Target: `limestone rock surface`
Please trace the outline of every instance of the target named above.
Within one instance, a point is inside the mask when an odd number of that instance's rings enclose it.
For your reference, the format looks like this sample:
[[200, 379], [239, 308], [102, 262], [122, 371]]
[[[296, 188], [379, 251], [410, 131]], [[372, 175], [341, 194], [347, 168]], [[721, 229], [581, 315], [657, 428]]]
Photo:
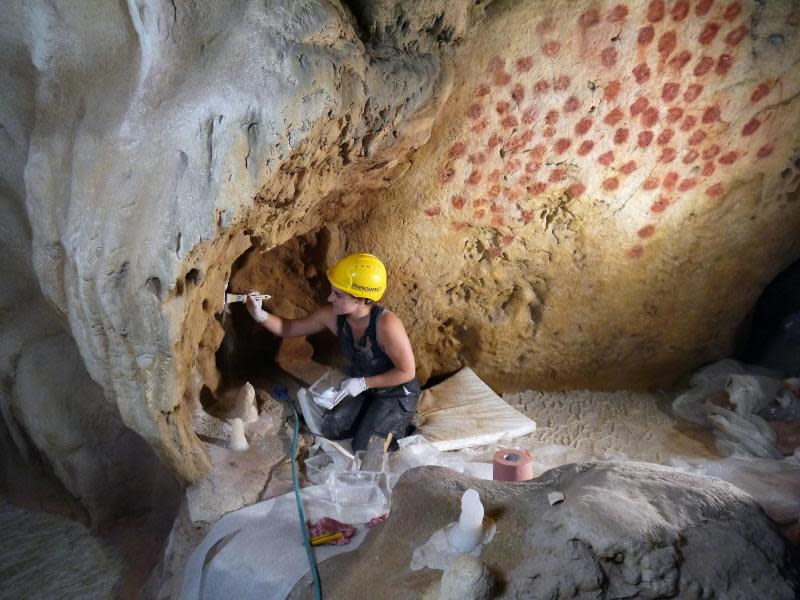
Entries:
[[800, 70], [800, 14], [796, 2], [617, 0], [605, 2], [494, 2], [471, 14], [472, 24], [463, 42], [447, 54], [455, 66], [453, 88], [425, 146], [416, 155], [413, 167], [395, 185], [374, 195], [369, 219], [346, 226], [347, 250], [368, 249], [385, 258], [391, 278], [384, 303], [397, 311], [409, 329], [422, 378], [468, 365], [496, 389], [624, 388], [667, 382], [701, 364], [731, 353], [737, 334], [766, 283], [800, 255], [800, 153]]
[[194, 524], [206, 524], [215, 522], [226, 513], [251, 505], [261, 499], [276, 467], [288, 458], [290, 438], [281, 421], [265, 414], [260, 419], [248, 426], [248, 446], [242, 452], [232, 448], [232, 439], [226, 446], [219, 443], [205, 443], [213, 468], [207, 476], [196, 481], [186, 489], [188, 516]]
[[[209, 458], [191, 429], [191, 413], [184, 400], [199, 356], [201, 373], [213, 389], [220, 383], [214, 368], [203, 371], [219, 344], [222, 298], [234, 261], [249, 247], [270, 248], [315, 228], [335, 215], [347, 219], [358, 199], [357, 190], [384, 186], [409, 165], [404, 157], [427, 140], [439, 90], [447, 84], [434, 43], [406, 51], [376, 53], [360, 39], [354, 17], [342, 4], [315, 0], [285, 3], [167, 3], [151, 1], [95, 7], [79, 4], [32, 5], [14, 1], [3, 10], [3, 150], [11, 159], [3, 165], [2, 202], [9, 212], [2, 264], [23, 277], [3, 283], [3, 337], [19, 335], [18, 317], [29, 313], [17, 303], [21, 293], [31, 296], [28, 306], [48, 303], [73, 336], [89, 374], [117, 408], [125, 424], [146, 439], [184, 481], [198, 479], [210, 469]], [[23, 341], [42, 339], [44, 332], [41, 325], [23, 333]], [[3, 376], [13, 376], [15, 361], [10, 359]]]
[[[496, 598], [753, 598], [795, 598], [800, 582], [789, 561], [785, 543], [755, 502], [735, 487], [715, 479], [687, 475], [666, 467], [641, 463], [608, 463], [571, 464], [552, 470], [534, 481], [511, 484], [470, 479], [438, 466], [415, 469], [403, 475], [394, 490], [390, 519], [374, 530], [356, 551], [336, 557], [321, 565], [320, 572], [326, 598], [349, 598], [353, 589], [370, 589], [370, 598], [417, 598], [437, 584], [442, 574], [429, 569], [413, 572], [409, 568], [413, 551], [435, 531], [457, 518], [459, 500], [465, 488], [474, 487], [497, 528], [494, 538], [483, 549], [480, 559], [501, 584]], [[290, 598], [308, 598], [308, 577], [294, 588]], [[552, 507], [547, 501], [547, 492], [560, 490], [566, 499]]]
[[439, 600], [489, 600], [493, 595], [495, 584], [493, 576], [480, 560], [468, 554], [461, 554], [444, 570], [438, 596]]
[[[32, 4], [16, 0], [6, 5], [0, 35], [2, 60], [0, 201], [4, 210], [0, 320], [2, 378], [13, 382], [24, 349], [66, 328], [87, 371], [126, 426], [140, 434], [184, 482], [204, 478], [212, 464], [192, 428], [191, 392], [195, 371], [214, 394], [223, 380], [214, 363], [226, 333], [222, 293], [255, 287], [279, 292], [271, 308], [280, 315], [300, 316], [325, 301], [325, 268], [347, 252], [369, 250], [385, 259], [392, 279], [384, 302], [401, 316], [412, 340], [421, 380], [468, 365], [499, 391], [527, 388], [642, 386], [662, 382], [730, 351], [745, 317], [769, 279], [800, 254], [800, 109], [800, 12], [792, 0], [544, 2], [281, 2], [109, 3], [98, 7], [77, 3]], [[13, 409], [23, 401], [15, 386], [0, 391], [3, 420], [21, 447], [26, 438]]]
[[136, 432], [124, 425], [115, 406], [107, 401], [102, 389], [89, 377], [72, 338], [67, 332], [62, 332], [27, 344], [20, 353], [11, 393], [10, 411], [13, 421], [25, 431], [25, 438], [50, 465], [54, 472], [67, 488], [89, 511], [94, 525], [104, 525], [116, 517], [158, 509], [167, 512], [177, 509], [180, 487], [171, 472], [164, 468], [155, 452]]

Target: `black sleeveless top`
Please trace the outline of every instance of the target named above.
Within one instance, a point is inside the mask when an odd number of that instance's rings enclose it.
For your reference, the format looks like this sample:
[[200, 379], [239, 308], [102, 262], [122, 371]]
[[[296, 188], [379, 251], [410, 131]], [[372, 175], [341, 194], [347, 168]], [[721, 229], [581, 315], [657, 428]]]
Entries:
[[390, 358], [380, 347], [377, 340], [377, 320], [385, 309], [378, 305], [373, 305], [370, 315], [369, 323], [360, 340], [354, 340], [352, 331], [344, 315], [337, 316], [337, 332], [341, 350], [349, 362], [348, 375], [355, 377], [367, 377], [381, 374], [394, 368], [394, 365]]
[[[349, 364], [347, 374], [352, 377], [367, 377], [382, 374], [396, 367], [391, 359], [380, 346], [377, 339], [377, 320], [386, 309], [376, 304], [371, 309], [369, 323], [360, 340], [354, 340], [352, 331], [344, 315], [337, 316], [337, 332], [341, 350], [348, 360]], [[410, 393], [418, 392], [419, 388], [415, 378], [404, 384]]]
[[[378, 319], [386, 309], [374, 303], [369, 315], [369, 323], [364, 331], [364, 335], [356, 342], [353, 338], [353, 333], [344, 315], [336, 316], [336, 331], [339, 336], [339, 346], [350, 364], [346, 374], [352, 377], [369, 377], [382, 374], [394, 369], [394, 364], [378, 343]], [[369, 390], [378, 397], [398, 398], [403, 408], [408, 411], [416, 411], [420, 393], [419, 383], [416, 378], [396, 386], [381, 388]]]

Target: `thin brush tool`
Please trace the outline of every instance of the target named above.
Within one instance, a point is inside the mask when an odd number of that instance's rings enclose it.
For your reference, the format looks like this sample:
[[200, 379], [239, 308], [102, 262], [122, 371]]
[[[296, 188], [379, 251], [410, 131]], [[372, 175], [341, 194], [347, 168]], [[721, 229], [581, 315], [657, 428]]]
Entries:
[[[227, 307], [230, 303], [245, 302], [247, 298], [247, 294], [243, 294], [225, 293], [224, 303], [224, 307]], [[255, 298], [260, 301], [269, 300], [272, 296], [268, 294], [258, 294]]]

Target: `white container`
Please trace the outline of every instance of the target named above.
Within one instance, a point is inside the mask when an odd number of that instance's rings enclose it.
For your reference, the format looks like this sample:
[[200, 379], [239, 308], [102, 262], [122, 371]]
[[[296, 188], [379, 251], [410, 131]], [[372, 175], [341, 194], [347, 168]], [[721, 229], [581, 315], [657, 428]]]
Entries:
[[385, 503], [386, 498], [380, 488], [379, 473], [371, 472], [348, 471], [335, 473], [330, 476], [329, 483], [331, 498], [334, 503], [345, 506], [381, 504]]
[[391, 494], [397, 482], [401, 476], [401, 474], [396, 473], [384, 472], [385, 482], [385, 486], [388, 494]]
[[338, 370], [329, 370], [310, 386], [309, 390], [315, 403], [320, 406], [329, 410], [336, 405], [334, 399], [338, 391], [338, 386], [344, 377]]
[[317, 485], [326, 483], [330, 474], [334, 468], [334, 461], [329, 455], [322, 453], [305, 460], [304, 463], [306, 471], [306, 475], [309, 481]]

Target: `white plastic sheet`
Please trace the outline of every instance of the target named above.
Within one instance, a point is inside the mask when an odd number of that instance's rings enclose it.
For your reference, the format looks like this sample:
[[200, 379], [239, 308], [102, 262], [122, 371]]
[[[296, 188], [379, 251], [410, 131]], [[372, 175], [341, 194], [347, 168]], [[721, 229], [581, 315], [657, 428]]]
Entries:
[[[720, 478], [738, 487], [752, 496], [772, 519], [780, 523], [795, 523], [800, 517], [800, 465], [794, 457], [785, 459], [776, 446], [776, 433], [763, 417], [774, 418], [793, 418], [796, 413], [790, 380], [782, 381], [767, 370], [744, 366], [732, 360], [723, 360], [696, 373], [690, 380], [694, 387], [677, 397], [673, 403], [673, 412], [681, 418], [712, 429], [716, 447], [725, 458], [717, 459], [671, 459], [670, 464], [685, 471]], [[713, 403], [708, 397], [717, 393]]]
[[306, 425], [311, 433], [317, 435], [321, 435], [321, 430], [320, 426], [322, 418], [326, 410], [314, 402], [312, 396], [308, 390], [302, 388], [298, 390], [297, 396]]
[[693, 387], [677, 397], [672, 404], [673, 413], [680, 418], [712, 430], [717, 450], [724, 456], [749, 456], [780, 459], [783, 455], [775, 445], [776, 439], [775, 432], [758, 413], [767, 414], [776, 407], [782, 407], [779, 401], [785, 383], [771, 376], [747, 373], [744, 366], [729, 358], [700, 370], [692, 378]]
[[[717, 442], [717, 446], [721, 453], [725, 455], [736, 454], [755, 457], [780, 459], [784, 456], [775, 446], [775, 433], [764, 420], [757, 416], [751, 414], [745, 417], [717, 406], [710, 406], [708, 419], [712, 424]], [[729, 448], [734, 448], [735, 452], [730, 452]], [[720, 442], [728, 442], [721, 445]]]
[[[190, 557], [185, 569], [181, 597], [185, 600], [236, 598], [241, 600], [285, 597], [296, 583], [309, 570], [299, 528], [294, 495], [290, 493], [228, 514], [218, 521]], [[472, 451], [442, 452], [419, 435], [400, 440], [400, 449], [387, 456], [387, 492], [391, 492], [394, 483], [399, 475], [410, 468], [428, 465], [444, 466], [490, 480], [493, 466], [489, 463], [471, 462]], [[346, 546], [321, 546], [314, 549], [318, 564], [334, 555], [355, 549], [364, 539], [367, 529], [361, 524], [389, 510], [389, 503], [348, 506], [331, 501], [330, 487], [326, 484], [303, 488], [302, 494], [306, 520], [316, 520], [326, 515], [355, 525], [360, 529]], [[346, 449], [323, 438], [318, 438], [319, 448], [336, 462], [336, 470], [349, 468], [350, 461], [342, 460]]]
[[744, 365], [737, 361], [732, 359], [723, 359], [700, 369], [692, 375], [689, 382], [692, 387], [703, 386], [708, 387], [710, 391], [720, 390], [724, 388], [728, 380], [729, 376], [737, 374], [746, 374], [747, 370]]
[[742, 416], [761, 411], [775, 401], [776, 397], [783, 387], [783, 382], [778, 379], [756, 375], [740, 375], [730, 375], [726, 387], [730, 401], [736, 408], [736, 412]]
[[[284, 599], [299, 579], [309, 571], [293, 492], [251, 506], [226, 515], [216, 523], [190, 557], [185, 568], [181, 596], [182, 600], [218, 600], [222, 598], [235, 598], [239, 600], [262, 600], [266, 598]], [[327, 486], [314, 486], [301, 490], [306, 520], [317, 520], [325, 516], [336, 516], [336, 507], [331, 503]], [[368, 529], [357, 523], [358, 531], [349, 544], [341, 546], [326, 545], [315, 547], [314, 552], [318, 564], [337, 554], [356, 549], [362, 543]]]
[[712, 386], [705, 384], [700, 384], [679, 395], [673, 402], [672, 407], [673, 413], [678, 417], [686, 421], [693, 423], [702, 427], [712, 427], [708, 419], [707, 411], [704, 405], [706, 398], [712, 393], [710, 390]]

